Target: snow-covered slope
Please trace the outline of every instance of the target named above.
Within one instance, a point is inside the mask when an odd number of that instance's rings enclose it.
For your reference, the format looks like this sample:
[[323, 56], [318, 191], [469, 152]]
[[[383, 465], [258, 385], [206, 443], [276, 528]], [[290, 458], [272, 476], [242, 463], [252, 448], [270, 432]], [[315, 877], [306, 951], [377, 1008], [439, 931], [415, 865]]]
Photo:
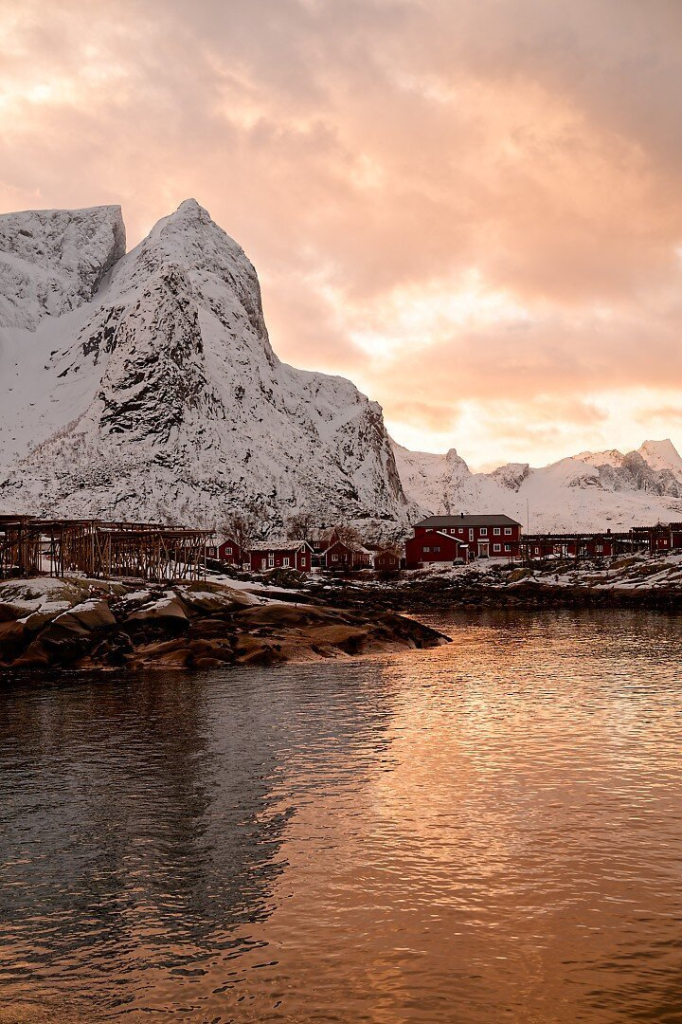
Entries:
[[464, 511], [486, 513], [504, 513], [515, 518], [532, 531], [550, 531], [624, 529], [637, 525], [682, 518], [682, 460], [670, 441], [646, 441], [638, 451], [624, 454], [615, 450], [601, 453], [585, 452], [542, 468], [532, 468], [526, 464], [509, 464], [489, 473], [472, 473], [453, 448], [444, 455], [410, 452], [394, 443], [396, 462], [407, 496], [415, 507], [430, 513]]
[[309, 509], [321, 520], [405, 521], [406, 504], [380, 408], [343, 378], [297, 370], [280, 362], [269, 344], [256, 272], [241, 248], [218, 227], [194, 200], [188, 200], [172, 215], [159, 222], [137, 248], [124, 256], [124, 231], [119, 208], [13, 214], [0, 217], [0, 511], [217, 523], [230, 512], [250, 508], [275, 528], [294, 511]]
[[158, 223], [138, 247], [125, 255], [125, 230], [118, 206], [75, 211], [41, 211], [0, 216], [0, 511], [168, 520], [196, 524], [219, 524], [231, 511], [251, 511], [272, 531], [294, 513], [308, 510], [320, 524], [346, 520], [364, 523], [368, 533], [392, 535], [427, 512], [505, 512], [536, 530], [624, 528], [661, 519], [682, 519], [682, 460], [670, 441], [646, 441], [637, 452], [585, 452], [541, 469], [513, 463], [486, 474], [472, 474], [454, 449], [445, 455], [411, 452], [389, 442], [381, 411], [346, 379], [297, 370], [278, 361], [267, 336], [256, 272], [239, 245], [227, 236], [193, 199]]

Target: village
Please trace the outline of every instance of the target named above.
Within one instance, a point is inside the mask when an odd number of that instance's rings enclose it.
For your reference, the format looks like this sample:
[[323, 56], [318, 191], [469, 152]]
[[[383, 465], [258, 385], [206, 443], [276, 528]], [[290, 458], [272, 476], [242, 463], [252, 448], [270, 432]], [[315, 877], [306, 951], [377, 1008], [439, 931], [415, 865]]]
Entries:
[[305, 520], [298, 536], [257, 539], [246, 518], [234, 516], [224, 530], [197, 529], [149, 523], [110, 522], [96, 519], [46, 519], [23, 515], [0, 515], [0, 578], [45, 576], [60, 577], [73, 572], [100, 579], [137, 578], [151, 581], [204, 579], [209, 572], [228, 570], [265, 575], [285, 569], [305, 576], [320, 573], [339, 575], [369, 573], [384, 575], [433, 567], [462, 566], [492, 562], [523, 565], [554, 560], [599, 561], [635, 554], [655, 555], [682, 550], [682, 522], [659, 523], [619, 532], [524, 533], [521, 523], [503, 514], [462, 514], [430, 516], [412, 525], [412, 535], [402, 543], [369, 546], [353, 526], [315, 527]]

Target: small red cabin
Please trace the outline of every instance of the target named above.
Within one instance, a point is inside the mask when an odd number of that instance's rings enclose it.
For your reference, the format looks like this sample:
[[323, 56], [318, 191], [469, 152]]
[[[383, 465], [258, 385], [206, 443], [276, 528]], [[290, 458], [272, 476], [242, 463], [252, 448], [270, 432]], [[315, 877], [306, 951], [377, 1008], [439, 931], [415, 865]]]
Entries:
[[312, 565], [312, 549], [308, 541], [298, 540], [292, 541], [271, 541], [252, 545], [249, 552], [250, 566], [253, 572], [264, 572], [276, 568], [291, 568], [303, 572], [309, 572]]
[[248, 561], [248, 553], [241, 546], [231, 539], [226, 539], [217, 547], [217, 557], [219, 561], [233, 565], [241, 565]]
[[373, 567], [376, 572], [389, 572], [398, 570], [400, 567], [400, 555], [394, 549], [383, 549], [375, 552], [373, 558]]
[[368, 568], [371, 563], [371, 552], [361, 545], [348, 541], [337, 539], [323, 552], [321, 557], [322, 567], [326, 569], [353, 569]]

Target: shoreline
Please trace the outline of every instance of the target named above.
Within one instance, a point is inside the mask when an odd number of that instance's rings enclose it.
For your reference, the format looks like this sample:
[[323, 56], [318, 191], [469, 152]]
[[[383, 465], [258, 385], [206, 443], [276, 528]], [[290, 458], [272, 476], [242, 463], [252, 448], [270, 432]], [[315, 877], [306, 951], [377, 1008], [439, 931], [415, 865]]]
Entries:
[[240, 573], [192, 583], [147, 584], [136, 581], [105, 581], [74, 577], [59, 579], [44, 577], [0, 581], [0, 676], [5, 672], [40, 675], [56, 670], [89, 671], [203, 670], [228, 665], [270, 665], [311, 662], [432, 647], [451, 642], [449, 637], [418, 620], [432, 611], [472, 612], [489, 610], [634, 609], [682, 613], [682, 554], [664, 557], [633, 557], [602, 564], [553, 563], [524, 567], [492, 564], [424, 570], [381, 577], [306, 577], [291, 571], [259, 575]]
[[0, 671], [43, 676], [56, 670], [93, 671], [203, 670], [226, 666], [266, 666], [297, 662], [313, 662], [437, 646], [450, 642], [450, 638], [410, 617], [387, 610], [332, 607], [300, 595], [254, 583], [247, 587], [234, 581], [150, 586], [82, 579], [35, 578], [0, 582]]
[[330, 604], [339, 603], [349, 607], [364, 606], [371, 602], [378, 608], [418, 614], [432, 610], [520, 609], [535, 610], [546, 608], [644, 608], [682, 612], [682, 554], [664, 556], [642, 556], [614, 559], [599, 564], [566, 562], [541, 563], [528, 567], [511, 564], [475, 563], [466, 567], [434, 568], [393, 575], [382, 580], [338, 579], [333, 584], [310, 581], [305, 589], [313, 596], [323, 595]]

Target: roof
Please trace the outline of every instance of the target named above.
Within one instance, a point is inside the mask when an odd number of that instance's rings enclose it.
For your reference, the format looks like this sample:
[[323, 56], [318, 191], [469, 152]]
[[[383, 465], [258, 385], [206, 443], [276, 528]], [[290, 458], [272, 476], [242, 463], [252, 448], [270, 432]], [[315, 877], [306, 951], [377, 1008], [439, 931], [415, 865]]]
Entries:
[[296, 540], [274, 539], [274, 540], [252, 543], [248, 546], [250, 551], [262, 551], [266, 552], [273, 551], [298, 551], [304, 546], [311, 546], [304, 540]]
[[371, 555], [373, 553], [370, 551], [360, 543], [350, 540], [343, 540], [337, 536], [325, 550], [323, 554], [335, 547], [339, 545], [354, 553], [359, 553]]
[[499, 526], [521, 526], [519, 522], [503, 514], [483, 515], [461, 515], [431, 516], [415, 524], [415, 527], [431, 529], [438, 529], [454, 527]]

